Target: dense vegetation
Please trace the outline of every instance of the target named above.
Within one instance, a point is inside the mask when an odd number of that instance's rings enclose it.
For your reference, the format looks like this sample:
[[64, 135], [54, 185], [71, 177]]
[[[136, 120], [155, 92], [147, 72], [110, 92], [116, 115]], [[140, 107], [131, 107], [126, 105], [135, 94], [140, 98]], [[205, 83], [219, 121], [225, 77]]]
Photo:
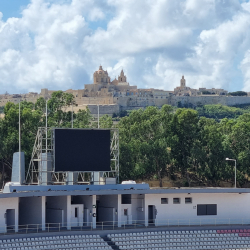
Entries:
[[[250, 112], [248, 107], [240, 108], [217, 105], [210, 105], [200, 106], [195, 109], [178, 108], [165, 105], [160, 109], [153, 107], [149, 107], [144, 110], [134, 110], [128, 114], [124, 112], [118, 115], [120, 121], [115, 126], [119, 127], [120, 141], [120, 173], [121, 179], [139, 179], [143, 180], [156, 179], [162, 186], [163, 178], [167, 177], [173, 180], [179, 179], [183, 180], [182, 186], [206, 185], [219, 185], [222, 180], [234, 184], [234, 163], [225, 161], [226, 156], [237, 160], [237, 186], [247, 186], [250, 172], [249, 166], [250, 160]], [[18, 151], [18, 105], [9, 102], [4, 109], [4, 118], [0, 119], [0, 171], [2, 175], [2, 180], [9, 181], [13, 152]], [[22, 148], [26, 156], [26, 166], [28, 166], [38, 126], [39, 127], [45, 126], [45, 100], [41, 98], [34, 104], [26, 102], [21, 103]], [[48, 127], [71, 127], [71, 112], [66, 112], [64, 108], [74, 103], [73, 95], [59, 91], [53, 93], [52, 97], [48, 102]], [[93, 119], [88, 110], [81, 110], [74, 114], [74, 128], [97, 128], [97, 121]], [[108, 128], [114, 126], [111, 117], [106, 115], [100, 118], [100, 128]]]
[[228, 95], [235, 96], [247, 96], [247, 92], [241, 91], [237, 91], [235, 92], [229, 92]]

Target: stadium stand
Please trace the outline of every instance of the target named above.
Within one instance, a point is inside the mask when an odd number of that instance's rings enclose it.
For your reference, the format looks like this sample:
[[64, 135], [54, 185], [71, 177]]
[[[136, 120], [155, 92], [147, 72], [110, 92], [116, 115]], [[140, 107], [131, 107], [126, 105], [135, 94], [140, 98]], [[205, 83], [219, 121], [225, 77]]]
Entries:
[[98, 235], [68, 235], [66, 236], [56, 236], [46, 237], [24, 238], [17, 238], [0, 240], [0, 249], [3, 250], [41, 250], [39, 249], [48, 250], [54, 249], [67, 250], [71, 249], [74, 250], [110, 250], [113, 248]]
[[133, 249], [144, 250], [148, 249], [161, 250], [197, 249], [197, 250], [204, 249], [226, 249], [233, 250], [246, 249], [250, 249], [250, 229], [244, 229], [246, 230], [240, 229], [242, 230], [205, 230], [183, 231], [160, 231], [150, 232], [132, 233], [114, 234], [110, 234], [107, 236], [110, 240], [114, 242], [118, 249], [129, 250]]
[[121, 250], [172, 250], [191, 249], [196, 250], [210, 249], [214, 250], [221, 249], [233, 250], [250, 249], [250, 229], [236, 229], [232, 230], [184, 230], [180, 231], [174, 230], [137, 232], [108, 234], [107, 236], [101, 236], [97, 234], [89, 235], [81, 234], [34, 237], [18, 238], [14, 238], [4, 239], [0, 239], [0, 250], [51, 250], [55, 249], [62, 250], [110, 250], [114, 249]]

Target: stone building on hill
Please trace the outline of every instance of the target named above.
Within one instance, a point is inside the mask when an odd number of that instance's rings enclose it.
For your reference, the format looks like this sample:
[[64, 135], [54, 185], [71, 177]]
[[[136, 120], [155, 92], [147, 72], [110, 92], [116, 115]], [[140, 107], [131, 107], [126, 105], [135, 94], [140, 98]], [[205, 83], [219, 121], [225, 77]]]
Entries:
[[[101, 65], [98, 70], [93, 73], [93, 84], [85, 84], [84, 89], [73, 90], [72, 88], [65, 91], [74, 95], [77, 106], [73, 108], [75, 112], [80, 109], [84, 109], [88, 106], [92, 114], [97, 114], [97, 106], [99, 105], [100, 114], [113, 114], [125, 109], [135, 109], [144, 108], [148, 106], [155, 106], [160, 107], [166, 104], [176, 106], [180, 104], [188, 106], [193, 106], [209, 104], [221, 104], [231, 106], [229, 105], [242, 104], [250, 104], [250, 97], [237, 97], [225, 96], [228, 92], [222, 89], [205, 89], [207, 88], [192, 89], [186, 85], [186, 80], [183, 75], [180, 81], [180, 86], [176, 87], [173, 91], [167, 91], [153, 88], [149, 89], [138, 89], [136, 85], [132, 86], [128, 83], [127, 78], [123, 70], [121, 70], [120, 75], [112, 81], [108, 74], [107, 70], [104, 70]], [[55, 90], [41, 89], [41, 94], [31, 92], [27, 94], [19, 95], [7, 95], [9, 94], [0, 95], [0, 106], [5, 106], [7, 102], [19, 103], [22, 100], [34, 102], [40, 97], [47, 99], [51, 98], [51, 95]]]
[[183, 75], [180, 81], [180, 86], [175, 88], [174, 91], [174, 95], [177, 96], [197, 96], [210, 94], [213, 95], [225, 95], [229, 92], [223, 89], [214, 89], [216, 88], [208, 89], [204, 88], [194, 89], [191, 88], [186, 86], [186, 81]]

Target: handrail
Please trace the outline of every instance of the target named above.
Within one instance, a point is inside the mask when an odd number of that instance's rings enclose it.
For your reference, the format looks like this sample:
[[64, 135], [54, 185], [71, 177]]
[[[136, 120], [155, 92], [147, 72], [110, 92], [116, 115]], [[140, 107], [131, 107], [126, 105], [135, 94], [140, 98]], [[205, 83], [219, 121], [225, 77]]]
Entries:
[[108, 221], [100, 222], [92, 223], [94, 222], [78, 223], [56, 223], [34, 224], [28, 224], [15, 226], [15, 225], [0, 227], [0, 234], [34, 233], [49, 232], [72, 231], [81, 231], [104, 230], [129, 229], [142, 228], [173, 227], [178, 227], [211, 226], [217, 226], [246, 225], [250, 225], [250, 218], [241, 218], [237, 219], [227, 218], [198, 218], [196, 219], [156, 219], [150, 222], [143, 220], [131, 220], [128, 224], [128, 221]]

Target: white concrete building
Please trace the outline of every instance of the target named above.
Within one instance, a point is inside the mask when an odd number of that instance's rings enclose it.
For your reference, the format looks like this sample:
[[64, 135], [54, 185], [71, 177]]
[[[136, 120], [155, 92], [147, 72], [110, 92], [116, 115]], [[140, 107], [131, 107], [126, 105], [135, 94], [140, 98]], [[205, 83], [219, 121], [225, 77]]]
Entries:
[[101, 224], [113, 224], [119, 227], [130, 224], [141, 224], [147, 226], [152, 223], [156, 226], [171, 225], [195, 225], [238, 224], [250, 222], [249, 215], [249, 210], [250, 200], [249, 189], [221, 188], [216, 188], [188, 189], [184, 188], [176, 189], [150, 189], [147, 184], [119, 184], [115, 185], [47, 186], [19, 186], [11, 185], [0, 194], [0, 216], [1, 232], [6, 232], [8, 227], [13, 228], [17, 233], [21, 225], [24, 226], [30, 225], [44, 230], [47, 226], [66, 228], [86, 226], [93, 228]]

